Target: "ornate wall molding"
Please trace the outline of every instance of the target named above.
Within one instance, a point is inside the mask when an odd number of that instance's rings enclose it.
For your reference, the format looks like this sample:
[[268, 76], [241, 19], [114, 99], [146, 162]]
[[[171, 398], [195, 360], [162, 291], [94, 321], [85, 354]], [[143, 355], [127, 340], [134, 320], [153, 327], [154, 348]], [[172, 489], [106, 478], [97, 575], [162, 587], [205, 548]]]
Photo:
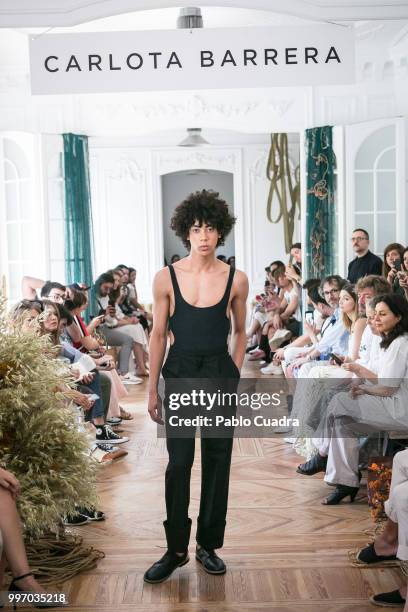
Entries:
[[143, 179], [145, 171], [141, 168], [139, 164], [132, 158], [128, 157], [121, 157], [107, 172], [107, 176], [109, 179], [130, 181], [131, 182], [139, 182]]
[[192, 169], [206, 169], [219, 170], [227, 172], [234, 172], [237, 164], [237, 158], [236, 153], [217, 149], [203, 151], [201, 150], [184, 150], [180, 148], [172, 151], [159, 152], [156, 157], [156, 166], [159, 175], [167, 174], [173, 172]]

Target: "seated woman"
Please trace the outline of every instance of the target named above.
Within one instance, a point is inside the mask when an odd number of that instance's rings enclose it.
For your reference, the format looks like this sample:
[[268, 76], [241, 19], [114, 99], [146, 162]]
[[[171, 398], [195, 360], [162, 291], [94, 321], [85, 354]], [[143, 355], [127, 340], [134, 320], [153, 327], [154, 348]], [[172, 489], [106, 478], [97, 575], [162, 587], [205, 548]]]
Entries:
[[359, 460], [359, 436], [378, 431], [399, 431], [406, 432], [408, 428], [407, 407], [408, 399], [408, 302], [398, 294], [376, 296], [373, 301], [375, 308], [375, 324], [381, 336], [378, 374], [376, 378], [359, 380], [352, 385], [350, 393], [340, 392], [330, 402], [324, 425], [321, 445], [318, 452], [323, 461], [327, 458], [325, 482], [337, 487], [322, 503], [327, 504], [336, 504], [348, 496], [353, 501], [359, 489], [360, 475], [358, 468]]
[[[365, 317], [359, 316], [359, 311], [358, 298], [353, 285], [345, 284], [340, 292], [339, 306], [344, 326], [349, 333], [348, 346], [348, 351], [346, 356], [336, 355], [337, 359], [342, 363], [353, 362], [359, 358], [361, 341], [367, 322]], [[332, 359], [329, 366], [320, 367], [316, 366], [309, 371], [309, 378], [316, 378], [321, 377], [326, 378], [335, 377], [342, 378], [353, 375], [341, 368], [341, 364]]]
[[145, 330], [148, 330], [152, 323], [153, 319], [152, 314], [144, 309], [142, 304], [139, 303], [138, 298], [138, 294], [136, 286], [136, 281], [137, 271], [133, 268], [129, 268], [128, 288], [129, 292], [128, 297], [128, 302], [131, 307], [136, 311], [138, 317]]
[[15, 305], [11, 313], [11, 321], [13, 325], [20, 328], [22, 332], [26, 332], [33, 328], [34, 325], [38, 325], [38, 317], [43, 311], [43, 305], [41, 301], [24, 299]]
[[[4, 572], [7, 565], [10, 568], [13, 578], [12, 582], [9, 587], [9, 591], [22, 591], [30, 593], [42, 594], [46, 593], [45, 589], [38, 583], [29, 567], [23, 539], [21, 524], [16, 505], [16, 501], [20, 493], [20, 483], [12, 473], [0, 467], [0, 532], [3, 545], [3, 550], [0, 559], [0, 591], [2, 590], [4, 579]], [[55, 607], [61, 607], [56, 602]]]
[[[121, 309], [119, 304], [121, 297], [120, 289], [121, 275], [115, 270], [111, 272], [114, 279], [114, 285], [109, 294], [109, 306], [113, 307], [115, 312], [114, 316], [106, 315], [105, 320], [108, 324], [119, 330], [132, 338], [134, 342], [133, 347], [134, 360], [136, 365], [136, 372], [138, 376], [148, 376], [148, 372], [146, 368], [146, 363], [148, 355], [148, 342], [144, 331], [137, 317], [133, 316], [129, 317], [125, 316]], [[134, 364], [130, 362], [130, 368], [134, 371]]]
[[[108, 419], [115, 420], [119, 419], [132, 420], [132, 415], [120, 407], [119, 401], [128, 395], [127, 391], [114, 366], [108, 368], [106, 365], [109, 360], [104, 350], [96, 339], [91, 335], [97, 328], [102, 323], [103, 317], [95, 317], [87, 327], [82, 317], [82, 312], [85, 311], [88, 305], [88, 299], [86, 293], [82, 291], [71, 291], [71, 295], [70, 299], [66, 301], [65, 305], [73, 317], [73, 323], [66, 328], [68, 338], [75, 348], [86, 353], [90, 353], [97, 367], [103, 369], [102, 376], [110, 379], [110, 397], [108, 415]], [[141, 384], [143, 380], [135, 377], [131, 380], [136, 384]], [[96, 356], [100, 353], [100, 357]]]
[[[408, 449], [399, 452], [394, 456], [392, 470], [392, 477], [389, 498], [385, 503], [385, 511], [388, 517], [383, 530], [375, 539], [375, 541], [359, 551], [356, 558], [360, 563], [369, 566], [398, 559], [408, 562]], [[405, 583], [401, 588], [388, 592], [380, 593], [369, 598], [375, 605], [391, 606], [404, 606], [407, 598], [407, 586]]]
[[[63, 394], [77, 405], [81, 406], [86, 411], [91, 411], [91, 421], [95, 427], [96, 431], [96, 441], [105, 443], [116, 444], [120, 444], [128, 441], [128, 438], [122, 437], [115, 433], [105, 421], [104, 410], [102, 403], [99, 398], [95, 401], [88, 398], [86, 394], [80, 392], [74, 389], [70, 389], [62, 388]], [[39, 318], [41, 333], [50, 337], [52, 345], [56, 347], [60, 346], [60, 322], [58, 304], [45, 300], [43, 301], [44, 309], [44, 314]], [[52, 356], [58, 357], [59, 351], [55, 351]]]
[[399, 271], [403, 270], [404, 248], [400, 243], [391, 243], [386, 246], [384, 252], [383, 275], [391, 285], [392, 291], [401, 295], [404, 295], [404, 291], [400, 284], [400, 278]]

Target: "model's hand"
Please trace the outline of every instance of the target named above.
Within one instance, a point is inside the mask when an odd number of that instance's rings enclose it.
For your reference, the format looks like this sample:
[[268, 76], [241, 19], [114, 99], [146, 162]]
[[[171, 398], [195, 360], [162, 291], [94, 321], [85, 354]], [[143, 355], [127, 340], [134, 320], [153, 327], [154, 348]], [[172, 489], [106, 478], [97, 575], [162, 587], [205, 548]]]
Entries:
[[156, 393], [149, 394], [148, 407], [148, 411], [151, 418], [154, 422], [163, 425], [164, 423], [162, 419], [162, 402], [160, 396]]
[[16, 477], [10, 472], [0, 467], [0, 486], [10, 491], [10, 492], [15, 500], [20, 493], [20, 484]]

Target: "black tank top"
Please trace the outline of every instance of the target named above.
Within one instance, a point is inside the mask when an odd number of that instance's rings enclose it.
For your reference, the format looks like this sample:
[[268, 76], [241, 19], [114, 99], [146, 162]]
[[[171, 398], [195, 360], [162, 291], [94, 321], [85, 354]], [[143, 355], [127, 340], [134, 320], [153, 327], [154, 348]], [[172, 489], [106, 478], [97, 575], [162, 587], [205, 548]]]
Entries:
[[226, 288], [223, 297], [217, 304], [207, 307], [197, 307], [186, 302], [181, 293], [173, 266], [169, 265], [174, 294], [175, 304], [174, 314], [169, 318], [169, 329], [173, 332], [174, 340], [171, 351], [178, 351], [198, 355], [208, 355], [218, 353], [227, 352], [227, 341], [230, 328], [230, 319], [226, 316], [235, 269], [231, 267]]

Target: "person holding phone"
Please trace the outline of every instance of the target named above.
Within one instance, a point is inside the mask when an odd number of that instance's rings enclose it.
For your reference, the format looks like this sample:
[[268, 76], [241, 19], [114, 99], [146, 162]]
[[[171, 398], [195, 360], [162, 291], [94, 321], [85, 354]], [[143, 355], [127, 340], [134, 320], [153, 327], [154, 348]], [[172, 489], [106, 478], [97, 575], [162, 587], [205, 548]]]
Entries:
[[384, 258], [383, 275], [391, 285], [393, 292], [404, 296], [404, 290], [400, 284], [400, 279], [403, 268], [404, 247], [398, 243], [391, 243], [385, 247], [384, 254]]

